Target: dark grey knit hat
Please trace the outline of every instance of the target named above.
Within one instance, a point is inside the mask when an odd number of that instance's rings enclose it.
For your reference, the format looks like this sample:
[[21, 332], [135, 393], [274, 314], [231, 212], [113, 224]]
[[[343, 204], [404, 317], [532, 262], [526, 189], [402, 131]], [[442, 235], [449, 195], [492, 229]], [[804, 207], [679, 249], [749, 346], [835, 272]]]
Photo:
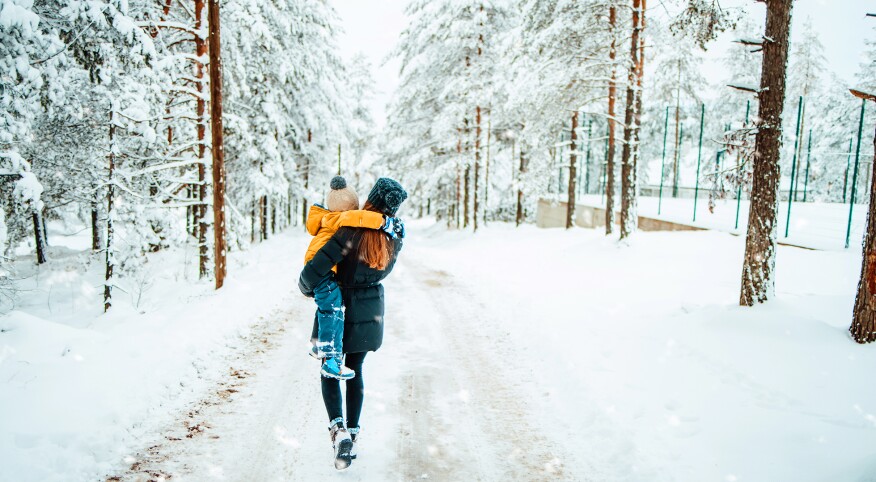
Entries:
[[388, 216], [395, 216], [401, 204], [407, 199], [408, 195], [402, 186], [396, 181], [390, 178], [379, 178], [368, 196], [367, 201], [379, 211]]

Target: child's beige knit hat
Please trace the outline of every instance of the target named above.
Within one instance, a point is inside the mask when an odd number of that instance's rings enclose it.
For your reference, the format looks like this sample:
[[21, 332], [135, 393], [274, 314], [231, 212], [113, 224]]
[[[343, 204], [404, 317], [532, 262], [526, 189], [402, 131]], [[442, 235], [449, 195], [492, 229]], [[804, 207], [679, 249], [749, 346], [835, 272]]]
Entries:
[[357, 193], [347, 183], [344, 177], [340, 176], [335, 176], [330, 183], [330, 190], [327, 196], [326, 201], [327, 208], [331, 211], [337, 212], [342, 211], [355, 210], [359, 209], [359, 201]]

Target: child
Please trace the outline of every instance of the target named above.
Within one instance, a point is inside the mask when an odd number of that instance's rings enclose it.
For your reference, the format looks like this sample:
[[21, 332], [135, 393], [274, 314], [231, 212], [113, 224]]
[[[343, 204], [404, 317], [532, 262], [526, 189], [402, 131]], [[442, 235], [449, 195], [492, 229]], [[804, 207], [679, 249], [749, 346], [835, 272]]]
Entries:
[[[326, 198], [327, 209], [317, 205], [311, 206], [306, 223], [307, 231], [314, 236], [305, 254], [305, 263], [311, 260], [341, 226], [382, 229], [394, 237], [394, 220], [376, 212], [360, 210], [358, 196], [352, 188], [347, 186], [346, 180], [340, 176], [335, 176], [330, 183], [331, 189]], [[343, 302], [340, 290], [334, 276], [330, 275], [314, 289], [314, 300], [317, 305], [318, 338], [310, 353], [314, 358], [323, 359], [321, 370], [322, 376], [346, 380], [355, 377], [355, 372], [342, 365], [343, 348], [342, 344], [344, 325]], [[336, 266], [332, 271], [336, 273]]]

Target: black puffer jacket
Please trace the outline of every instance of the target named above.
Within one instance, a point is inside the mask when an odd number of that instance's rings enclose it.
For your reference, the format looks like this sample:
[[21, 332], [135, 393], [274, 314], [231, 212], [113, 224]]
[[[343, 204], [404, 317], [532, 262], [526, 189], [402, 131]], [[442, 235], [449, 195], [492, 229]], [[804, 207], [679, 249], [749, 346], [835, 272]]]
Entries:
[[[360, 260], [359, 248], [364, 228], [340, 228], [336, 233], [305, 266], [299, 278], [299, 289], [307, 296], [313, 296], [313, 288], [319, 285], [327, 276], [331, 276], [331, 267], [338, 265], [336, 279], [342, 291], [345, 308], [345, 318], [343, 342], [343, 352], [348, 353], [375, 351], [380, 347], [383, 339], [384, 291], [381, 281], [389, 275], [393, 268], [403, 244], [401, 239], [391, 241], [392, 245], [392, 255], [389, 266], [382, 271], [371, 268]], [[318, 326], [315, 318], [312, 339], [317, 337]]]

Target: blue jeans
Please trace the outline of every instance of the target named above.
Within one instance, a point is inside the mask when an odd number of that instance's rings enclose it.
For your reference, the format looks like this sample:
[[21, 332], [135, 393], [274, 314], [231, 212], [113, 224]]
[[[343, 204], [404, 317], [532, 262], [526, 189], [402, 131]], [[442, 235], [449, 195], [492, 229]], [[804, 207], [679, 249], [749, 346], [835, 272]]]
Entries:
[[314, 300], [317, 305], [317, 312], [318, 332], [317, 347], [329, 357], [336, 358], [341, 358], [343, 351], [343, 338], [344, 322], [343, 301], [340, 289], [333, 276], [329, 276], [314, 289]]

